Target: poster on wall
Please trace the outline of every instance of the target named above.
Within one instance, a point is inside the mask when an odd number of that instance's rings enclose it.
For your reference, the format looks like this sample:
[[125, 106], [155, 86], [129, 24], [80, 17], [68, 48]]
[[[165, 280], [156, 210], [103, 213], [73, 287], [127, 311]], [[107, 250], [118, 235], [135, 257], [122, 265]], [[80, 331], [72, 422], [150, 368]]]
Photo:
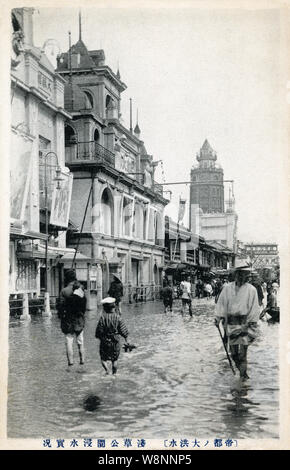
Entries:
[[11, 149], [13, 157], [10, 160], [10, 215], [12, 219], [23, 220], [27, 199], [31, 175], [32, 151], [32, 142], [29, 140], [24, 138], [20, 135], [12, 133], [11, 142]]
[[73, 178], [72, 174], [61, 171], [60, 181], [55, 181], [54, 186], [52, 197], [51, 213], [50, 220], [50, 224], [61, 227], [68, 227], [71, 198]]

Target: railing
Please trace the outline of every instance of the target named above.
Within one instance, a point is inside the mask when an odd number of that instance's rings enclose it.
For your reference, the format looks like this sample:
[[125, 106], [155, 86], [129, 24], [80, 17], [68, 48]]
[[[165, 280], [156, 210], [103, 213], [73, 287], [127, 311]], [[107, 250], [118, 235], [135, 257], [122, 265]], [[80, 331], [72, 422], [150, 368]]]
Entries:
[[160, 295], [161, 285], [149, 284], [137, 286], [123, 285], [124, 293], [123, 298], [124, 302], [129, 302], [130, 304], [135, 303], [140, 303], [149, 301], [160, 300]]
[[[25, 306], [25, 296], [29, 297], [28, 298], [28, 311], [29, 315], [33, 315], [42, 314], [45, 310], [45, 300], [44, 296], [40, 295], [38, 296], [32, 293], [28, 294], [14, 294], [10, 295], [9, 302], [9, 310], [10, 316], [19, 317], [24, 314]], [[54, 311], [56, 311], [57, 305], [57, 296], [50, 296], [50, 308]]]
[[162, 197], [163, 195], [163, 186], [155, 181], [153, 181], [152, 188], [153, 191], [161, 195]]
[[79, 161], [95, 161], [108, 164], [115, 167], [115, 157], [114, 153], [104, 147], [96, 141], [89, 141], [87, 142], [79, 142], [66, 145], [65, 149], [65, 153], [66, 163], [71, 163]]

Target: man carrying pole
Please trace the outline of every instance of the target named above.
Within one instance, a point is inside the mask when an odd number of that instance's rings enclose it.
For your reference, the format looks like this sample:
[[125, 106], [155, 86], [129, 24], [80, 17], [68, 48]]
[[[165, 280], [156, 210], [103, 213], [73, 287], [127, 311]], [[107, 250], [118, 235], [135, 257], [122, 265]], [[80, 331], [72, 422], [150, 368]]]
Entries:
[[222, 321], [228, 339], [230, 351], [233, 360], [240, 373], [240, 377], [244, 380], [248, 379], [247, 368], [247, 353], [248, 345], [253, 342], [257, 335], [257, 323], [259, 319], [260, 310], [258, 300], [257, 291], [255, 287], [248, 283], [249, 276], [251, 272], [251, 268], [241, 261], [234, 270], [234, 281], [225, 285], [221, 292], [216, 305], [216, 312], [215, 323], [218, 328], [221, 321]]

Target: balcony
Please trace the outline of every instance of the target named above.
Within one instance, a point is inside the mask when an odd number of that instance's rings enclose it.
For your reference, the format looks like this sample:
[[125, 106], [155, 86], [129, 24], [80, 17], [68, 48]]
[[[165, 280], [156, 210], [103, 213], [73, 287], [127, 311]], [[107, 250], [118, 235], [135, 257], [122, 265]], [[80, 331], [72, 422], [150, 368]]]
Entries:
[[163, 195], [163, 186], [155, 181], [153, 179], [152, 190], [155, 192], [161, 195], [162, 197]]
[[65, 149], [65, 158], [66, 164], [75, 163], [81, 163], [88, 162], [93, 163], [91, 162], [101, 163], [115, 167], [115, 157], [114, 153], [104, 147], [96, 141], [90, 141], [88, 142], [81, 142], [66, 144]]

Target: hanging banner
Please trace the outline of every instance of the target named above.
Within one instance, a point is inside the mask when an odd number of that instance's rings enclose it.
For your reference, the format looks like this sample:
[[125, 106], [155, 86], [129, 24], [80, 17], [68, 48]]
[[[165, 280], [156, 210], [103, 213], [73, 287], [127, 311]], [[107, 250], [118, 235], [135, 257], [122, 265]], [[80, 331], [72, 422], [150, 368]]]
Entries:
[[62, 172], [60, 174], [61, 181], [54, 181], [54, 187], [52, 197], [51, 213], [50, 218], [50, 224], [60, 227], [68, 227], [71, 199], [73, 178], [73, 174]]
[[29, 188], [31, 175], [32, 157], [32, 141], [29, 140], [20, 135], [12, 133], [11, 140], [10, 178], [10, 217], [17, 220], [24, 220], [25, 214], [25, 210]]
[[184, 199], [180, 198], [179, 203], [178, 220], [178, 221], [182, 221], [184, 217], [185, 211], [186, 199]]

